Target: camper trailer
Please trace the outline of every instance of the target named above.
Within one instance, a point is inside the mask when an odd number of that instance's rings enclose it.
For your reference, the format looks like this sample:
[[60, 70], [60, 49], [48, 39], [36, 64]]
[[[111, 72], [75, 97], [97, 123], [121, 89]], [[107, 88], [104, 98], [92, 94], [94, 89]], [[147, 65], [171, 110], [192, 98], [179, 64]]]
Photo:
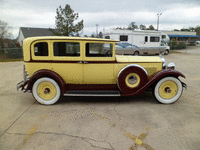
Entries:
[[140, 30], [134, 31], [130, 30], [112, 29], [114, 30], [106, 31], [104, 32], [103, 37], [103, 38], [108, 39], [120, 40], [119, 41], [116, 45], [116, 54], [143, 55], [147, 55], [162, 54], [162, 53], [167, 55], [170, 51], [170, 47], [166, 44], [169, 42], [169, 38], [168, 35], [160, 31]]

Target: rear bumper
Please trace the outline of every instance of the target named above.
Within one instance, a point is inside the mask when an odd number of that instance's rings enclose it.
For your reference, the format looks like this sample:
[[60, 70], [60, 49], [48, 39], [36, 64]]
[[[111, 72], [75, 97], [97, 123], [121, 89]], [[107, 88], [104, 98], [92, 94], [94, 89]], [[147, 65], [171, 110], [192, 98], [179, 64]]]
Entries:
[[25, 66], [24, 64], [23, 71], [23, 76], [24, 80], [20, 82], [16, 85], [17, 88], [17, 92], [21, 87], [21, 92], [23, 89], [23, 92], [25, 87], [29, 81], [29, 79], [28, 74], [25, 68]]
[[17, 92], [20, 88], [22, 90], [20, 91], [25, 91], [25, 87], [28, 83], [28, 81], [23, 81], [19, 82], [16, 86], [17, 88]]

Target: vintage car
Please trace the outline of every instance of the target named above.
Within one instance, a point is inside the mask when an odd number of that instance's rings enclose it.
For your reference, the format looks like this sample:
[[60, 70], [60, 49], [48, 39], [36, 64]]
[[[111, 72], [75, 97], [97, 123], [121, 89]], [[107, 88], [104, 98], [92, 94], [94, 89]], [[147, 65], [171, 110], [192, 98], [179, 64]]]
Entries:
[[39, 103], [48, 105], [56, 103], [60, 98], [62, 96], [134, 96], [143, 92], [148, 89], [153, 91], [153, 93], [158, 101], [165, 104], [169, 104], [178, 100], [182, 94], [184, 86], [186, 89], [186, 84], [180, 81], [178, 77], [186, 77], [181, 73], [177, 71], [176, 72], [174, 63], [169, 63], [167, 67], [166, 62], [162, 56], [131, 56], [115, 55], [115, 45], [117, 41], [108, 39], [92, 38], [64, 37], [51, 36], [47, 37], [34, 37], [28, 38], [23, 41], [24, 67], [24, 80], [17, 84], [17, 89], [21, 89], [25, 92], [30, 91]]

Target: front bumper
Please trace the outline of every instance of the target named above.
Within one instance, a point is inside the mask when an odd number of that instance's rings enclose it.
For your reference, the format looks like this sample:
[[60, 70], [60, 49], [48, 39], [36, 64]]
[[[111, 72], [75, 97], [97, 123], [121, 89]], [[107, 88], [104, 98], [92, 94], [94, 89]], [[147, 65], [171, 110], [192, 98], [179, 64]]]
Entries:
[[183, 87], [183, 89], [184, 87], [186, 91], [187, 89], [187, 85], [183, 82], [181, 82]]

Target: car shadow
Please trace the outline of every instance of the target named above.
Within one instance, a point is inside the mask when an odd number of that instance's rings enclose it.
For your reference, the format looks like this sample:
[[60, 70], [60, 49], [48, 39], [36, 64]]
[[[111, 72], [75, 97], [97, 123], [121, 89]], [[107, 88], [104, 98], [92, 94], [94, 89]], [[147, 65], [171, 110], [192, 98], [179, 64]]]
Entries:
[[124, 97], [125, 96], [119, 97], [103, 97], [83, 96], [65, 96], [61, 97], [59, 101], [56, 104], [60, 105], [63, 104], [77, 103], [86, 104], [90, 103], [95, 104], [112, 103], [116, 104], [117, 103], [146, 103], [159, 104], [155, 98], [154, 97], [152, 93], [152, 92], [147, 91], [143, 93], [140, 93], [142, 94], [136, 96], [132, 96]]

